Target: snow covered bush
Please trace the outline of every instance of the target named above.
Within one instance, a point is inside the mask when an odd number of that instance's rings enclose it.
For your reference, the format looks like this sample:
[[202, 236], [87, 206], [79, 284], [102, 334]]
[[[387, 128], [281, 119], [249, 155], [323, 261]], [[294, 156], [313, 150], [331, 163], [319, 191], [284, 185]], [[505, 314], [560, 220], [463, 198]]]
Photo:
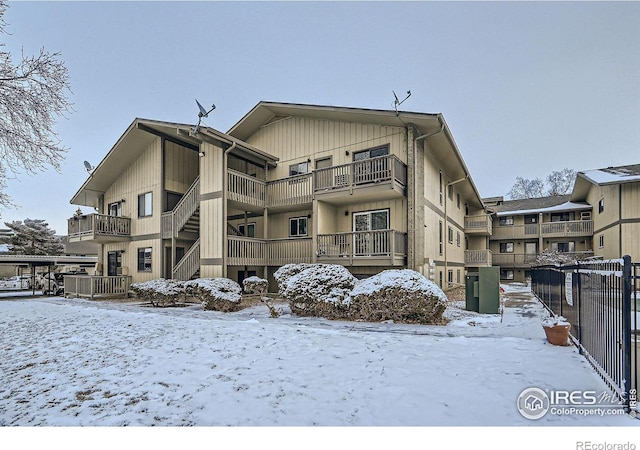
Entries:
[[185, 290], [184, 283], [177, 280], [160, 278], [160, 279], [131, 284], [131, 288], [135, 293], [138, 298], [149, 301], [154, 306], [159, 307], [174, 306], [180, 302], [185, 296]]
[[542, 252], [536, 256], [536, 263], [540, 265], [573, 265], [577, 264], [577, 260], [575, 255], [568, 255], [562, 252], [561, 252], [546, 249]]
[[267, 293], [268, 287], [268, 280], [260, 278], [256, 276], [253, 276], [246, 278], [242, 281], [243, 285], [243, 289], [246, 294], [257, 294], [262, 296]]
[[443, 314], [446, 308], [447, 297], [437, 285], [419, 273], [408, 269], [402, 270], [386, 270], [369, 278], [359, 281], [351, 292], [351, 307], [354, 318], [372, 322], [377, 321], [391, 320], [401, 323], [436, 324], [444, 324]]
[[186, 292], [202, 302], [203, 309], [227, 312], [237, 311], [241, 308], [240, 304], [242, 291], [240, 285], [234, 281], [227, 278], [199, 278], [184, 283]]
[[276, 272], [275, 276], [280, 286], [280, 293], [289, 303], [292, 312], [302, 316], [310, 316], [323, 317], [331, 319], [346, 319], [350, 317], [349, 304], [349, 296], [357, 280], [344, 266], [327, 264], [302, 264], [284, 266]]
[[274, 273], [274, 277], [278, 285], [280, 295], [283, 296], [283, 292], [285, 288], [285, 285], [288, 280], [295, 275], [308, 268], [314, 266], [312, 264], [299, 263], [301, 264], [287, 264], [281, 267]]

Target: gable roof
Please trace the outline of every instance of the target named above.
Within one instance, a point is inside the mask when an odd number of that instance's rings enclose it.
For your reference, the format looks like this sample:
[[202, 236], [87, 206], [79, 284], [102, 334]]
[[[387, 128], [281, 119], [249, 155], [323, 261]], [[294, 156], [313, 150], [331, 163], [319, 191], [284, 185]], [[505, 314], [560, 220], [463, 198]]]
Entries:
[[350, 123], [357, 123], [406, 128], [408, 124], [415, 126], [421, 136], [429, 135], [429, 148], [441, 165], [446, 174], [454, 180], [466, 179], [464, 183], [460, 183], [457, 187], [465, 192], [466, 198], [477, 198], [477, 206], [483, 207], [481, 197], [442, 114], [438, 113], [427, 113], [347, 107], [273, 102], [261, 101], [249, 112], [227, 131], [227, 134], [242, 140], [247, 140], [261, 127], [274, 121], [294, 116], [322, 120]]
[[635, 182], [640, 182], [640, 164], [633, 164], [631, 165], [612, 167], [583, 171], [578, 172], [572, 195], [572, 200], [584, 200], [589, 192], [590, 185], [595, 185], [602, 186], [620, 184]]
[[157, 136], [162, 136], [194, 151], [198, 151], [200, 140], [205, 139], [213, 140], [223, 145], [237, 144], [234, 153], [247, 157], [265, 161], [269, 164], [274, 165], [278, 159], [233, 137], [211, 128], [200, 126], [199, 133], [203, 136], [197, 137], [190, 136], [193, 125], [136, 118], [109, 151], [72, 198], [70, 203], [78, 205], [97, 207], [99, 198], [113, 183], [146, 149]]
[[552, 196], [537, 198], [513, 200], [509, 200], [489, 207], [491, 211], [495, 212], [497, 216], [531, 214], [549, 212], [562, 212], [586, 210], [591, 210], [592, 206], [584, 202], [570, 202], [570, 195], [563, 195], [559, 196]]

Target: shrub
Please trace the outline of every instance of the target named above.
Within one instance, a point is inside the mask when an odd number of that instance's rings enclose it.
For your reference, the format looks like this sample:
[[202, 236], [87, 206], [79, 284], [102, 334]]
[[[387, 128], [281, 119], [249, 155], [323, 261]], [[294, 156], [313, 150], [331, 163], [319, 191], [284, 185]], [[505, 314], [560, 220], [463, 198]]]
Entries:
[[160, 278], [155, 280], [132, 284], [131, 288], [135, 293], [138, 298], [149, 301], [153, 306], [158, 307], [174, 306], [179, 303], [179, 300], [185, 296], [185, 288], [183, 282], [176, 280]]
[[257, 294], [261, 296], [267, 293], [268, 289], [268, 280], [260, 278], [255, 276], [251, 276], [243, 280], [243, 289], [246, 294]]
[[227, 312], [237, 311], [241, 309], [240, 303], [242, 291], [239, 284], [234, 281], [227, 278], [201, 278], [185, 282], [186, 292], [190, 295], [194, 296], [202, 302], [203, 309]]
[[405, 269], [403, 270], [387, 270], [371, 277], [358, 282], [352, 291], [350, 300], [352, 312], [354, 318], [372, 322], [377, 321], [391, 320], [401, 323], [442, 324], [446, 321], [442, 316], [446, 307], [447, 297], [440, 288], [421, 274], [412, 270]]
[[347, 319], [350, 315], [349, 307], [350, 301], [349, 295], [357, 280], [346, 268], [340, 265], [318, 264], [302, 264], [300, 265], [290, 265], [276, 277], [280, 286], [280, 293], [289, 303], [292, 312], [302, 316], [315, 316], [333, 319]]
[[274, 274], [274, 278], [278, 284], [278, 287], [280, 296], [283, 296], [283, 291], [284, 291], [286, 282], [292, 277], [296, 275], [302, 271], [308, 268], [313, 266], [313, 264], [299, 263], [301, 264], [287, 264], [279, 268]]

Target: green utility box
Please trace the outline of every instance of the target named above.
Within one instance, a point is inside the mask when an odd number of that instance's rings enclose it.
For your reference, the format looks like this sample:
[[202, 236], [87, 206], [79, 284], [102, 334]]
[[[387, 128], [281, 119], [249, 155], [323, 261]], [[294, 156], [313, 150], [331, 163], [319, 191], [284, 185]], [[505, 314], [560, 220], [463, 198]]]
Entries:
[[499, 275], [499, 267], [483, 267], [476, 273], [468, 273], [465, 280], [466, 306], [466, 310], [487, 314], [498, 314], [500, 306]]
[[479, 312], [479, 275], [476, 271], [475, 273], [468, 273], [465, 278], [466, 310], [470, 311]]

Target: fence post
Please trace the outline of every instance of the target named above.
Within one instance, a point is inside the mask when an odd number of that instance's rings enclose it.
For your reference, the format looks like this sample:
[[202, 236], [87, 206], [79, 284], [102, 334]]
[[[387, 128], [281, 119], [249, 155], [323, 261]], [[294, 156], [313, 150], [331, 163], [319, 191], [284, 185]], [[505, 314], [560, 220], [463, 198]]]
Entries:
[[630, 401], [631, 379], [631, 314], [632, 310], [631, 305], [631, 287], [632, 281], [631, 258], [628, 254], [623, 257], [623, 309], [622, 313], [623, 329], [623, 358], [624, 382], [623, 391], [625, 395], [624, 399], [626, 412], [630, 413]]
[[580, 262], [578, 262], [576, 273], [577, 283], [577, 289], [574, 297], [577, 307], [577, 320], [578, 334], [577, 338], [580, 345], [578, 346], [580, 354], [583, 354], [582, 345], [582, 308], [581, 304], [582, 300], [581, 275], [580, 270]]

